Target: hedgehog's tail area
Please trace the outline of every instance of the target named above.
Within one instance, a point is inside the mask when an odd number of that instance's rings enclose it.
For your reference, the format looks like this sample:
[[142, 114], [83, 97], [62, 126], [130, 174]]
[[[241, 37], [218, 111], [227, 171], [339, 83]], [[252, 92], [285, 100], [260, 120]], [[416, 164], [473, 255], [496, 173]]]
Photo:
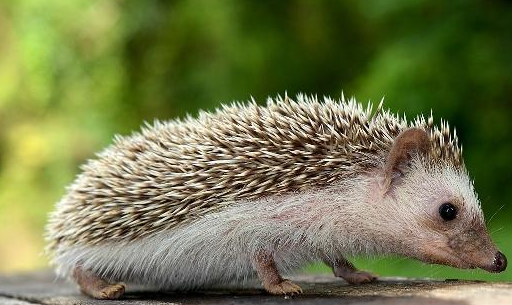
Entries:
[[46, 245], [42, 254], [50, 258], [50, 264], [55, 265], [54, 259], [58, 250], [59, 246], [63, 243], [64, 237], [63, 233], [64, 229], [63, 224], [58, 214], [58, 209], [50, 213], [49, 215], [47, 224], [45, 225], [44, 234], [43, 236], [46, 242]]

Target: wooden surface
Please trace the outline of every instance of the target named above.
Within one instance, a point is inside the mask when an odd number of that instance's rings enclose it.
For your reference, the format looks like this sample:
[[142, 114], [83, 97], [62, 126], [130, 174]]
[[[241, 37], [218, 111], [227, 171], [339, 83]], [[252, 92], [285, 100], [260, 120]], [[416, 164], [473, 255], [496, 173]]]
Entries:
[[47, 271], [33, 273], [4, 276], [0, 276], [0, 304], [13, 305], [44, 304], [120, 304], [146, 305], [157, 304], [217, 304], [221, 305], [236, 304], [357, 304], [447, 304], [459, 305], [478, 304], [512, 304], [512, 283], [493, 283], [450, 280], [444, 281], [418, 280], [391, 278], [382, 279], [372, 284], [357, 286], [349, 286], [341, 280], [328, 275], [316, 276], [299, 276], [291, 277], [304, 289], [304, 294], [295, 297], [269, 296], [262, 291], [257, 283], [250, 285], [246, 288], [236, 290], [230, 289], [189, 293], [153, 292], [135, 287], [129, 287], [123, 299], [115, 301], [103, 301], [93, 300], [81, 295], [74, 284], [62, 281], [56, 281], [52, 273]]

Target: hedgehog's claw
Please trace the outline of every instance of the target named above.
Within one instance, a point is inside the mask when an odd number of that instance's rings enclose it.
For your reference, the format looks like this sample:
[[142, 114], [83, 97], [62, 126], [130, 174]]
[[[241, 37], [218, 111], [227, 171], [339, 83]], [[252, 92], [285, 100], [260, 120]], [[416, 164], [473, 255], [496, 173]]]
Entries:
[[266, 291], [272, 294], [281, 295], [281, 294], [288, 295], [294, 295], [303, 293], [301, 287], [289, 280], [283, 279], [282, 281], [276, 284], [268, 285], [270, 284], [264, 285]]
[[344, 276], [340, 276], [350, 284], [357, 285], [361, 284], [370, 283], [376, 280], [377, 276], [371, 273], [362, 271], [355, 271], [355, 272], [344, 274]]
[[119, 284], [112, 284], [105, 287], [100, 291], [99, 296], [101, 296], [96, 299], [107, 299], [111, 300], [113, 299], [117, 299], [123, 295], [125, 291], [125, 285], [121, 283], [117, 283]]

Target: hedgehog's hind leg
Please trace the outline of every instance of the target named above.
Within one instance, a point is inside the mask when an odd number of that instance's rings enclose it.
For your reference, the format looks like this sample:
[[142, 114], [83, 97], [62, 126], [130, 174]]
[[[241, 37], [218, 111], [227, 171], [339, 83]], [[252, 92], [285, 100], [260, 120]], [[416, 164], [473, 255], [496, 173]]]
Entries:
[[298, 294], [302, 293], [302, 289], [297, 285], [291, 281], [286, 279], [282, 278], [277, 269], [272, 255], [266, 252], [258, 252], [253, 259], [254, 266], [265, 290], [272, 294], [287, 294], [291, 295]]
[[122, 296], [125, 291], [125, 285], [121, 283], [113, 284], [109, 283], [103, 279], [95, 275], [90, 271], [84, 270], [80, 267], [76, 267], [73, 272], [73, 277], [76, 282], [79, 286], [81, 291], [85, 294], [94, 298], [99, 299], [117, 299]]
[[350, 284], [361, 284], [373, 282], [377, 279], [377, 276], [371, 273], [363, 271], [359, 271], [354, 265], [344, 258], [340, 257], [332, 262], [324, 258], [324, 262], [331, 267], [335, 276], [342, 278]]

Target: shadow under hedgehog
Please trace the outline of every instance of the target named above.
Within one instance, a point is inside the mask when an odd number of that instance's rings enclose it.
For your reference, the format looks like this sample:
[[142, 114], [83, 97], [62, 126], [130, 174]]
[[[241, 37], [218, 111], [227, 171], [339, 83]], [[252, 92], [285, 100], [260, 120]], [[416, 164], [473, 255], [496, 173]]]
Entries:
[[447, 123], [434, 127], [432, 118], [419, 117], [410, 122], [379, 107], [373, 112], [370, 104], [366, 109], [354, 100], [335, 100], [298, 95], [294, 101], [288, 97], [269, 99], [265, 107], [254, 102], [226, 105], [214, 113], [200, 112], [197, 118], [154, 123], [127, 137], [116, 137], [113, 144], [87, 163], [51, 215], [47, 228], [48, 249], [59, 276], [73, 278], [85, 294], [100, 299], [118, 299], [125, 291], [124, 283], [142, 284], [153, 288], [179, 291], [201, 289], [227, 284], [240, 284], [257, 275], [265, 290], [273, 294], [293, 294], [301, 292], [301, 288], [280, 274], [319, 259], [331, 266], [335, 275], [355, 285], [376, 280], [374, 275], [358, 270], [343, 257], [360, 254], [397, 254], [427, 262], [463, 268], [481, 268], [491, 272], [500, 272], [506, 269], [507, 259], [494, 245], [487, 231], [479, 201], [464, 165], [455, 132], [451, 133]]

